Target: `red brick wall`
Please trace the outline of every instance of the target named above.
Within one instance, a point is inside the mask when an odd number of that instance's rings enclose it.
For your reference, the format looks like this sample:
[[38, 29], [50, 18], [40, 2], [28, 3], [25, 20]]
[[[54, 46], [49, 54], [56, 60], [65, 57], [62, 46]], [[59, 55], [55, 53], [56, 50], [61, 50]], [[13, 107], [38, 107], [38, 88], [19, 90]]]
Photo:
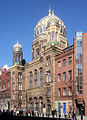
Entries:
[[[55, 100], [58, 100], [58, 88], [61, 88], [61, 98], [60, 96], [59, 100], [70, 100], [71, 99], [72, 101], [72, 96], [69, 96], [68, 92], [69, 88], [68, 90], [69, 86], [72, 86], [73, 80], [73, 49], [69, 50], [66, 52], [60, 55], [56, 56], [55, 61], [56, 66], [55, 64], [56, 68], [55, 66], [55, 84], [56, 82], [55, 87], [55, 97], [56, 95]], [[68, 71], [69, 71], [72, 70], [72, 79], [70, 82], [68, 76]], [[63, 72], [66, 72], [66, 81], [63, 81]], [[72, 57], [72, 63], [70, 64], [68, 64], [68, 58], [71, 57]], [[63, 88], [66, 88], [66, 97], [63, 96]], [[61, 74], [61, 82], [58, 82], [58, 74]], [[63, 66], [63, 59], [66, 59], [66, 66]], [[58, 65], [58, 61], [61, 61], [61, 66], [59, 69]]]
[[87, 117], [87, 33], [83, 33], [83, 93], [85, 104], [85, 114]]
[[[9, 70], [2, 70], [1, 75], [1, 91], [0, 89], [1, 94], [1, 98], [9, 98], [11, 94], [11, 74]], [[7, 82], [9, 79], [9, 89], [7, 86]], [[5, 88], [3, 88], [3, 81], [5, 84]], [[9, 96], [8, 94], [9, 92]], [[4, 97], [3, 95], [4, 93]]]

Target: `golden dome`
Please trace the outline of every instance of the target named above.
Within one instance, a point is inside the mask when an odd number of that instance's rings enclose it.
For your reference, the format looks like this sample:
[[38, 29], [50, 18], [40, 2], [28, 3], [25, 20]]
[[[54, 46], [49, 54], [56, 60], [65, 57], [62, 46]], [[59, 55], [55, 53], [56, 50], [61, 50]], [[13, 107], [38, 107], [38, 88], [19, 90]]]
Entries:
[[42, 18], [37, 24], [34, 30], [34, 38], [38, 37], [39, 35], [46, 34], [46, 28], [50, 25], [57, 25], [58, 26], [59, 24], [60, 30], [61, 32], [61, 28], [64, 28], [65, 30], [65, 26], [62, 20], [60, 19], [55, 15], [54, 16], [54, 12], [53, 10], [51, 15], [51, 10], [49, 10], [49, 15]]

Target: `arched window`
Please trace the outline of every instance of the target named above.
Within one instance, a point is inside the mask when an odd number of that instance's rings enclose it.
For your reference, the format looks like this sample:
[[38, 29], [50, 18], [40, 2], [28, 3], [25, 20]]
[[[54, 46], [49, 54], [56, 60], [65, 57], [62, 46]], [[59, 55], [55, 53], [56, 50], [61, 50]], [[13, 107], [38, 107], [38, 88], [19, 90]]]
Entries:
[[62, 27], [62, 34], [64, 34], [64, 27]]
[[46, 26], [43, 26], [44, 33], [46, 30]]
[[66, 36], [66, 31], [65, 27], [63, 32], [64, 36]]
[[43, 84], [43, 70], [44, 69], [40, 68], [40, 86], [44, 85]]
[[36, 54], [38, 57], [39, 53], [39, 48], [37, 48], [36, 50]]
[[55, 37], [55, 41], [58, 41], [58, 33], [56, 31]]
[[21, 61], [20, 52], [18, 55], [18, 61], [16, 62], [20, 62]]
[[18, 53], [17, 55], [16, 53], [15, 60], [16, 64], [17, 62], [21, 62], [21, 58], [22, 59], [20, 55], [20, 53]]
[[32, 49], [32, 59], [34, 59], [34, 49]]
[[22, 73], [20, 71], [18, 74], [18, 90], [22, 90]]
[[10, 86], [10, 83], [8, 79], [7, 84], [7, 88], [11, 87]]
[[30, 86], [30, 90], [32, 87], [32, 72], [28, 73], [30, 74], [29, 76], [30, 78], [30, 82], [29, 80]]
[[46, 70], [46, 80], [48, 82], [46, 83], [51, 82], [51, 73], [49, 69], [47, 72]]
[[51, 64], [51, 58], [52, 57], [48, 56], [46, 58], [46, 66], [52, 65]]
[[16, 63], [18, 58], [16, 54], [15, 61]]
[[62, 28], [61, 26], [60, 32], [62, 33]]
[[52, 42], [54, 39], [54, 30], [52, 33]]
[[50, 87], [47, 87], [46, 92], [46, 96], [51, 96], [51, 91]]
[[48, 33], [48, 41], [51, 41], [51, 35], [52, 34]]
[[39, 34], [39, 30], [37, 28], [37, 36]]
[[42, 31], [42, 27], [40, 27], [40, 34]]
[[37, 70], [35, 70], [34, 73], [34, 77], [35, 87], [37, 87]]

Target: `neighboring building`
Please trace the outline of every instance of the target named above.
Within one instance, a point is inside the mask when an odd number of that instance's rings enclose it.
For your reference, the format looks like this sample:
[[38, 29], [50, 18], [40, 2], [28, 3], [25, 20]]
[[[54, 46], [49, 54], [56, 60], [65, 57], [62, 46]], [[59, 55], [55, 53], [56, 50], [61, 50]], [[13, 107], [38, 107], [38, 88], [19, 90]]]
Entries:
[[26, 106], [26, 99], [25, 95], [26, 97], [25, 91], [25, 87], [24, 85], [25, 83], [23, 75], [24, 67], [22, 63], [23, 59], [23, 56], [22, 47], [18, 42], [17, 40], [17, 42], [13, 47], [13, 66], [10, 67], [11, 75], [11, 109], [14, 110], [25, 110], [26, 108], [25, 104]]
[[87, 116], [87, 33], [84, 33], [80, 31], [78, 33], [77, 31], [74, 41], [74, 67], [75, 65], [74, 70], [74, 90], [75, 90], [74, 94], [75, 92], [74, 96], [75, 104], [77, 109], [77, 113], [80, 114], [81, 114], [81, 109], [83, 109], [83, 114]]
[[63, 115], [67, 114], [70, 111], [68, 110], [72, 110], [73, 100], [73, 64], [74, 66], [73, 59], [74, 58], [73, 55], [74, 51], [73, 50], [73, 45], [70, 46], [63, 50], [63, 53], [61, 55], [57, 55], [55, 58], [55, 83], [56, 81], [55, 88], [55, 93], [56, 107], [57, 111]]
[[10, 109], [10, 104], [11, 90], [11, 74], [9, 69], [7, 65], [4, 65], [0, 70], [0, 108], [2, 111], [5, 110]]
[[75, 109], [77, 112], [77, 114], [81, 114], [82, 109], [85, 116], [87, 116], [87, 94], [86, 96], [87, 90], [87, 57], [87, 38], [87, 33], [84, 33], [80, 31], [78, 31], [75, 36], [74, 40], [74, 44], [73, 47], [71, 46], [64, 49], [64, 53], [60, 55], [57, 55], [55, 59], [56, 66], [55, 69], [55, 82], [56, 80], [55, 88], [56, 92], [55, 90], [56, 109], [63, 115], [63, 114], [67, 114], [67, 111], [68, 113], [70, 109], [73, 110]]

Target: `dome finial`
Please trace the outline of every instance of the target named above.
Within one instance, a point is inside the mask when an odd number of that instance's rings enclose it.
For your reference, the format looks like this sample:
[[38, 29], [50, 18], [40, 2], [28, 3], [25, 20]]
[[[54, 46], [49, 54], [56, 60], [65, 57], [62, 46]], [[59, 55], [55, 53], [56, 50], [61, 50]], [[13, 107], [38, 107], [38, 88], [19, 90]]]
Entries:
[[17, 39], [17, 43], [18, 45], [18, 41]]
[[54, 10], [52, 10], [52, 15], [54, 15]]
[[49, 4], [49, 15], [51, 15], [51, 8]]

